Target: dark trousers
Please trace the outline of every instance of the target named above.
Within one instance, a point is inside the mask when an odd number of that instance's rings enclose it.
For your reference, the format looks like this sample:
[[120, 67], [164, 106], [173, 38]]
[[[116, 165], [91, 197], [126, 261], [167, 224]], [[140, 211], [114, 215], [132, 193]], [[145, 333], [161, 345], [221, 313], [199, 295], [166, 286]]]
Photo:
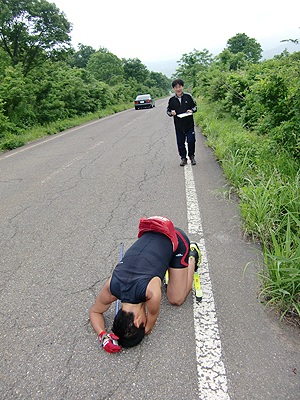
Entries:
[[181, 158], [186, 158], [187, 153], [186, 150], [185, 141], [187, 141], [188, 145], [188, 154], [189, 158], [193, 158], [195, 155], [195, 141], [196, 141], [194, 128], [192, 128], [184, 132], [176, 130], [176, 135], [178, 150], [179, 154]]

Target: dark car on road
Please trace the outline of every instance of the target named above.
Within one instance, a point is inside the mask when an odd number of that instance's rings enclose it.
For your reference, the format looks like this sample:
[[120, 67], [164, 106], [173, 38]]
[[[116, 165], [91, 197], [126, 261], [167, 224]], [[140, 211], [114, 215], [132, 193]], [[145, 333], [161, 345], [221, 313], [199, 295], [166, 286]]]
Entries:
[[136, 110], [142, 108], [151, 108], [155, 107], [155, 103], [154, 98], [152, 98], [150, 94], [141, 94], [143, 95], [138, 95], [135, 100], [135, 108]]

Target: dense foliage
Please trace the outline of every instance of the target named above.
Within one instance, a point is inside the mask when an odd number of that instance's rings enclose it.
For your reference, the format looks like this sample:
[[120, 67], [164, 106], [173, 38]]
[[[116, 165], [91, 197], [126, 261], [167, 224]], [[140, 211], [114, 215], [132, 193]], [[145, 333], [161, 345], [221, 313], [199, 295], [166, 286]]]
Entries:
[[233, 54], [243, 53], [248, 61], [257, 62], [261, 59], [262, 55], [262, 50], [261, 46], [254, 38], [250, 38], [244, 33], [239, 33], [227, 41], [228, 50]]
[[133, 102], [137, 94], [149, 93], [154, 97], [161, 97], [169, 93], [171, 82], [163, 73], [151, 72], [137, 59], [120, 59], [105, 48], [94, 49], [79, 43], [77, 51], [69, 46], [71, 25], [55, 5], [44, 0], [0, 0], [0, 150], [11, 149], [25, 144], [24, 134], [35, 126], [46, 126], [52, 123], [93, 113], [99, 115], [99, 111], [107, 107]]
[[42, 64], [45, 60], [56, 56], [59, 51], [63, 49], [70, 41], [70, 35], [71, 25], [55, 5], [44, 0], [24, 0], [20, 1], [10, 0], [0, 0], [0, 46], [9, 56], [14, 67], [20, 63], [25, 77], [31, 69]]
[[213, 59], [212, 55], [206, 48], [202, 51], [197, 51], [199, 50], [194, 49], [194, 51], [187, 54], [183, 54], [181, 58], [178, 62], [178, 67], [173, 77], [175, 78], [177, 77], [182, 78], [184, 82], [186, 87], [195, 87], [197, 84], [197, 80], [196, 75], [201, 71], [205, 71], [212, 61]]
[[274, 142], [274, 144], [285, 148], [291, 156], [300, 162], [300, 86], [300, 51], [293, 54], [284, 53], [270, 60], [266, 60], [257, 64], [247, 63], [241, 68], [232, 68], [229, 62], [220, 60], [203, 73], [198, 74], [198, 82], [197, 93], [218, 104], [221, 112], [228, 112], [237, 119], [247, 128], [258, 135], [263, 135]]
[[[241, 46], [241, 33], [228, 41], [228, 47], [207, 65], [199, 64], [193, 93], [198, 99], [198, 112], [196, 119], [222, 166], [230, 184], [240, 198], [239, 204], [245, 233], [262, 243], [264, 251], [264, 267], [259, 274], [262, 281], [262, 294], [266, 300], [279, 308], [283, 315], [300, 316], [300, 153], [300, 51], [290, 55], [286, 51], [272, 59], [259, 62], [260, 47], [255, 40], [245, 40], [245, 47]], [[177, 71], [177, 76], [187, 80], [196, 68], [193, 62], [182, 67], [182, 62]], [[256, 45], [249, 51], [250, 44]], [[253, 56], [256, 48], [257, 56]]]

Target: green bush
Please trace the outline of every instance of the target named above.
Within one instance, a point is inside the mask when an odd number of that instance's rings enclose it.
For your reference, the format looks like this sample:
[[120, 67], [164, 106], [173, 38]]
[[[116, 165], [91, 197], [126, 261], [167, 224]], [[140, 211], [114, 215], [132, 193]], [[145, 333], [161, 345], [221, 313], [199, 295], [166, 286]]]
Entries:
[[4, 115], [4, 104], [3, 99], [2, 101], [0, 97], [0, 139], [5, 135], [5, 131], [8, 129], [9, 125], [9, 121], [8, 117]]
[[9, 67], [5, 69], [5, 75], [0, 83], [0, 97], [3, 101], [3, 110], [5, 114], [9, 119], [10, 122], [20, 127], [26, 127], [36, 123], [36, 115], [34, 111], [34, 105], [36, 100], [34, 92], [32, 90], [33, 88], [29, 79], [23, 77], [21, 67]]
[[229, 183], [239, 196], [240, 200], [239, 206], [245, 233], [264, 245], [264, 267], [259, 273], [262, 283], [262, 290], [261, 295], [266, 297], [275, 306], [281, 310], [282, 316], [288, 313], [295, 313], [300, 317], [299, 309], [300, 291], [300, 224], [299, 220], [300, 210], [300, 169], [298, 159], [290, 155], [290, 146], [281, 146], [274, 137], [268, 137], [246, 129], [230, 115], [226, 116], [222, 110], [222, 117], [218, 118], [220, 107], [219, 102], [211, 103], [199, 97], [198, 102], [198, 111], [194, 118], [207, 138], [207, 142], [213, 149], [222, 166]]
[[300, 82], [299, 78], [300, 70], [300, 52], [292, 54], [284, 53], [278, 57], [255, 64], [247, 63], [241, 69], [233, 70], [228, 68], [227, 61], [219, 57], [219, 61], [215, 61], [206, 71], [201, 71], [197, 76], [198, 81], [194, 93], [198, 96], [203, 96], [208, 100], [218, 104], [218, 119], [228, 113], [251, 131], [270, 140], [286, 150], [290, 156], [300, 161]]
[[22, 136], [15, 135], [11, 134], [8, 134], [4, 136], [4, 137], [0, 142], [0, 149], [1, 151], [12, 150], [22, 146], [26, 144], [26, 139]]

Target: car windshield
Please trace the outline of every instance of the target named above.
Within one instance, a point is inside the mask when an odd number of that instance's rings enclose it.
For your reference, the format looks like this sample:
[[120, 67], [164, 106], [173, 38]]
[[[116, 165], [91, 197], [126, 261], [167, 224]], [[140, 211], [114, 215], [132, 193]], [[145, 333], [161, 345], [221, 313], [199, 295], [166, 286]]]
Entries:
[[146, 100], [151, 98], [152, 97], [148, 94], [144, 95], [138, 95], [136, 98], [136, 100]]

